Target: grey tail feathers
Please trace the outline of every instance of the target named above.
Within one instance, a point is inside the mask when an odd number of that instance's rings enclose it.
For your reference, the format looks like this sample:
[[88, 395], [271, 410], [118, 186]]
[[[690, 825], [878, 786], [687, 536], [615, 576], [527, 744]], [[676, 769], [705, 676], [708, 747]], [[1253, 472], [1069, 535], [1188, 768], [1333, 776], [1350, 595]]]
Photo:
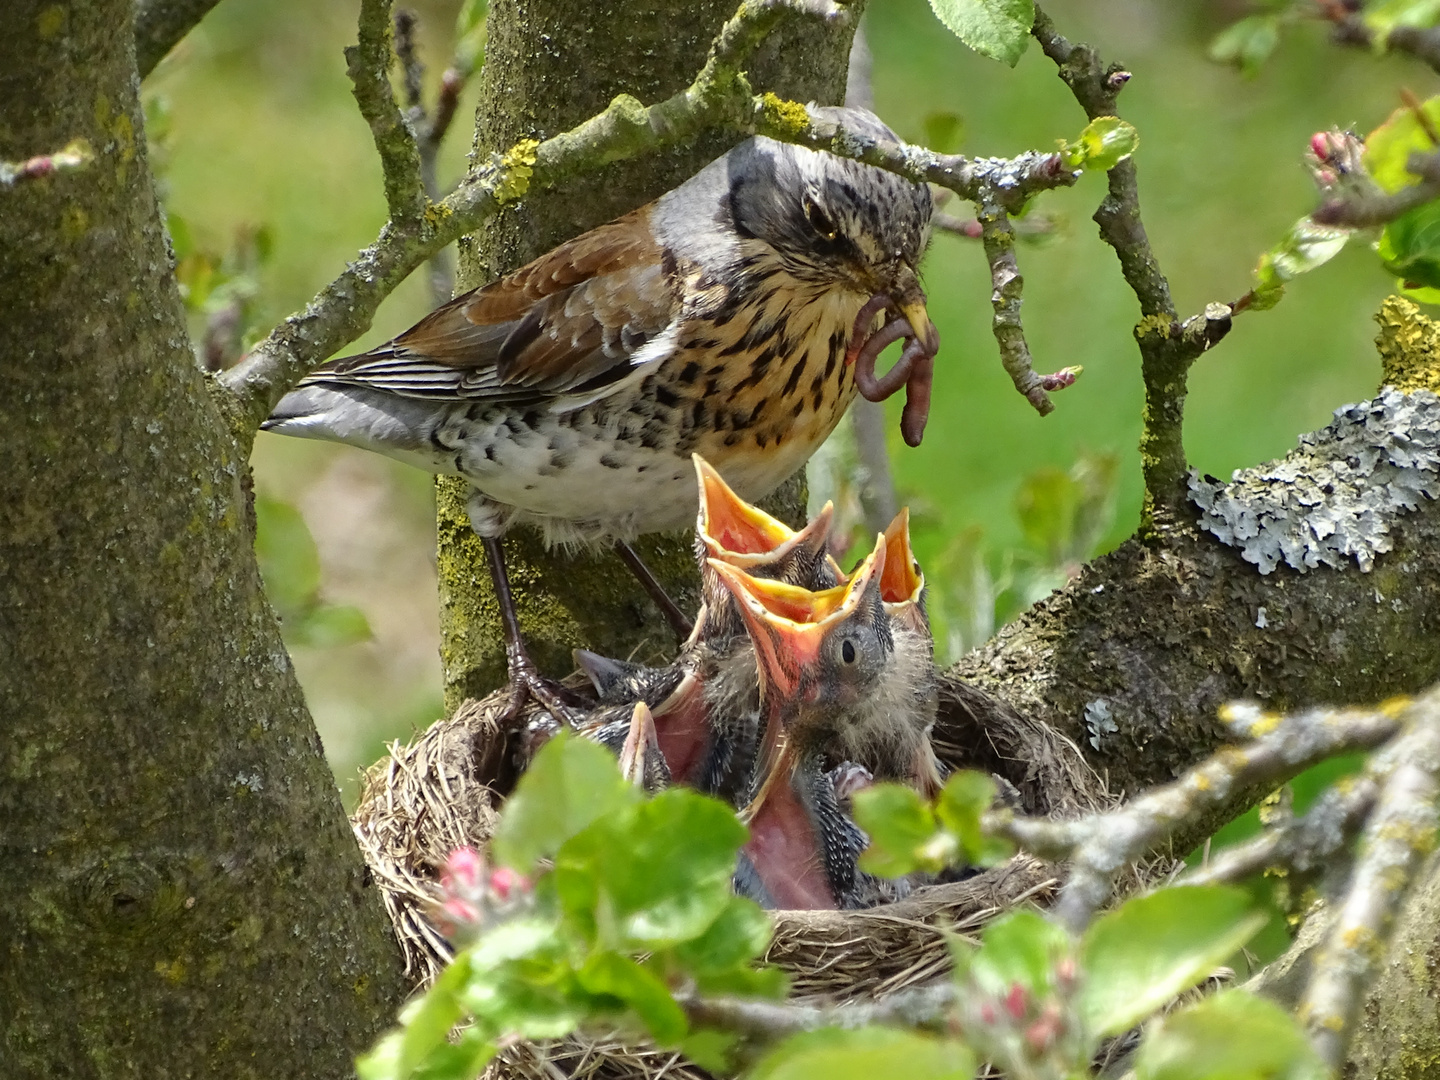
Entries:
[[262, 423], [261, 430], [299, 437], [341, 442], [382, 453], [435, 472], [451, 473], [457, 470], [453, 454], [430, 438], [443, 417], [443, 410], [434, 402], [406, 398], [350, 384], [305, 384], [285, 395], [267, 420]]

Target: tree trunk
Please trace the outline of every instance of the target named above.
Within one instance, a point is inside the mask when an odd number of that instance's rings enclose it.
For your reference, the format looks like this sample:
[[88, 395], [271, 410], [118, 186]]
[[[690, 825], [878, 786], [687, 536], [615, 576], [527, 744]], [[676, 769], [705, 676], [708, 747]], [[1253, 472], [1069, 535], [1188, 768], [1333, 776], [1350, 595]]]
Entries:
[[[524, 137], [544, 138], [578, 124], [624, 92], [653, 103], [685, 87], [700, 69], [713, 37], [735, 8], [733, 0], [651, 0], [645, 4], [579, 5], [558, 0], [502, 0], [491, 5], [475, 138], [477, 160]], [[665, 623], [613, 553], [547, 553], [535, 532], [518, 529], [504, 541], [525, 637], [540, 668], [559, 676], [572, 670], [571, 650], [579, 645], [617, 656], [654, 656], [671, 646]], [[715, 133], [657, 155], [614, 165], [562, 191], [535, 193], [460, 245], [460, 286], [467, 289], [518, 266], [565, 240], [637, 207], [676, 186], [735, 142], [733, 134]], [[444, 478], [437, 483], [442, 646], [447, 709], [492, 690], [504, 680], [505, 664], [498, 613], [480, 543], [471, 531], [464, 510], [466, 484]], [[822, 30], [813, 19], [793, 17], [759, 50], [749, 68], [751, 85], [802, 101], [839, 102], [843, 98], [850, 39], [862, 5], [853, 4], [851, 18]], [[693, 613], [698, 602], [698, 580], [688, 533], [646, 537], [636, 547], [682, 608]], [[765, 504], [778, 515], [797, 523], [804, 513], [803, 479], [797, 477]]]
[[0, 150], [7, 159], [52, 152], [83, 136], [96, 153], [89, 166], [0, 189], [0, 599], [0, 934], [0, 1077], [347, 1077], [352, 1059], [392, 1017], [404, 988], [395, 943], [359, 856], [253, 560], [247, 464], [193, 359], [147, 161], [127, 0], [9, 5], [0, 46]]

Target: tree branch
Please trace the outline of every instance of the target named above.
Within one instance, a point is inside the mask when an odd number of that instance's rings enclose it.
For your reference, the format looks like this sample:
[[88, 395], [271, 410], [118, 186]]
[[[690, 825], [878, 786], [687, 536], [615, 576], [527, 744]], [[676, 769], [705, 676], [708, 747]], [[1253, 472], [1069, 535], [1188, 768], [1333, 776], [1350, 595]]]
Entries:
[[1043, 377], [1036, 374], [1021, 320], [1021, 296], [1023, 282], [1014, 253], [1015, 233], [1005, 208], [987, 201], [979, 207], [980, 235], [991, 271], [993, 316], [992, 329], [1000, 351], [1002, 365], [1017, 389], [1043, 417], [1055, 409], [1047, 391], [1073, 384], [1079, 368], [1068, 368], [1059, 373]]
[[361, 113], [369, 125], [382, 166], [386, 198], [392, 224], [399, 227], [412, 226], [426, 212], [428, 202], [421, 176], [420, 156], [415, 136], [396, 102], [389, 76], [394, 56], [391, 46], [391, 0], [361, 0], [358, 28], [358, 44], [344, 49], [348, 73], [353, 85], [353, 92]]
[[[1116, 253], [1124, 277], [1140, 304], [1142, 317], [1136, 329], [1145, 391], [1141, 453], [1146, 490], [1141, 535], [1164, 535], [1191, 518], [1185, 500], [1185, 481], [1189, 471], [1181, 436], [1188, 370], [1193, 360], [1223, 337], [1230, 327], [1229, 310], [1220, 316], [1219, 305], [1210, 305], [1198, 325], [1195, 317], [1180, 324], [1166, 279], [1151, 248], [1140, 215], [1135, 161], [1127, 156], [1108, 172], [1109, 192], [1094, 215], [1102, 238]], [[1104, 63], [1089, 45], [1073, 44], [1058, 33], [1049, 17], [1037, 7], [1032, 33], [1090, 119], [1116, 115], [1117, 95], [1132, 76], [1122, 66]]]
[[1412, 154], [1407, 161], [1407, 170], [1420, 178], [1420, 182], [1389, 194], [1377, 191], [1365, 193], [1354, 192], [1325, 202], [1312, 213], [1311, 219], [1322, 225], [1362, 228], [1380, 225], [1393, 221], [1412, 209], [1440, 197], [1440, 153], [1430, 155]]
[[[1003, 192], [1002, 204], [1012, 209], [1042, 190], [1074, 183], [1077, 174], [1065, 169], [1058, 154], [1027, 152], [1013, 159], [968, 159], [898, 143], [881, 143], [770, 94], [753, 95], [741, 69], [746, 58], [786, 11], [797, 10], [826, 19], [845, 17], [843, 9], [824, 0], [764, 0], [744, 4], [720, 32], [702, 71], [687, 89], [648, 108], [629, 95], [618, 96], [607, 109], [571, 130], [541, 142], [524, 140], [479, 166], [448, 198], [416, 218], [393, 218], [347, 270], [322, 290], [302, 313], [288, 317], [238, 365], [220, 376], [219, 385], [229, 391], [237, 438], [248, 440], [282, 395], [312, 369], [366, 329], [381, 301], [418, 265], [534, 187], [557, 185], [611, 163], [664, 147], [714, 127], [769, 136], [872, 164], [920, 182], [933, 181], [971, 200], [992, 189]], [[369, 100], [368, 115], [399, 114], [385, 77], [377, 73], [376, 10], [388, 7], [385, 0], [367, 0], [361, 49], [370, 57], [357, 77], [357, 97]], [[387, 195], [392, 167], [398, 172], [409, 151], [388, 157]]]
[[217, 4], [219, 0], [136, 0], [134, 11], [134, 34], [137, 66], [140, 78], [144, 79], [173, 48]]
[[1223, 850], [1206, 865], [1181, 879], [1184, 884], [1203, 885], [1237, 883], [1271, 867], [1282, 866], [1303, 872], [1316, 867], [1339, 855], [1363, 826], [1375, 804], [1379, 789], [1379, 780], [1368, 773], [1360, 777], [1341, 781], [1324, 792], [1304, 815], [1269, 829], [1253, 839]]
[[752, 1043], [769, 1044], [798, 1033], [826, 1027], [853, 1028], [874, 1025], [946, 1031], [948, 1014], [956, 1003], [958, 988], [952, 980], [938, 983], [895, 993], [880, 1000], [831, 1006], [819, 1006], [726, 997], [677, 996], [677, 1000], [693, 1027], [715, 1029], [733, 1033]]
[[[1385, 37], [1383, 44], [1386, 50], [1408, 54], [1423, 62], [1440, 74], [1440, 28], [1419, 28], [1411, 26], [1395, 26]], [[1339, 2], [1322, 5], [1327, 15], [1334, 22], [1333, 39], [1337, 44], [1373, 49], [1375, 42], [1375, 33], [1364, 23], [1362, 13], [1349, 11]]]
[[1378, 806], [1367, 826], [1348, 892], [1328, 928], [1327, 938], [1319, 953], [1299, 1012], [1324, 1063], [1334, 1072], [1342, 1064], [1359, 1007], [1383, 956], [1396, 914], [1420, 865], [1435, 847], [1440, 767], [1440, 696], [1432, 691], [1407, 710], [1409, 729], [1394, 745], [1394, 768], [1380, 793]]
[[[421, 182], [427, 198], [433, 203], [441, 199], [438, 175], [438, 157], [441, 144], [454, 116], [467, 76], [456, 63], [444, 70], [433, 116], [427, 116], [423, 98], [424, 65], [419, 58], [415, 41], [418, 19], [413, 12], [403, 9], [396, 12], [394, 18], [394, 48], [404, 74], [407, 123], [416, 135]], [[454, 268], [451, 254], [447, 248], [436, 253], [428, 262], [432, 303], [438, 308], [452, 298], [454, 287]]]
[[1256, 789], [1277, 786], [1315, 764], [1341, 753], [1376, 747], [1399, 730], [1407, 699], [1375, 711], [1321, 710], [1280, 718], [1249, 703], [1229, 706], [1222, 717], [1235, 733], [1253, 738], [1249, 745], [1223, 748], [1172, 783], [1147, 792], [1114, 811], [1069, 821], [1017, 817], [1001, 812], [986, 818], [988, 830], [1045, 859], [1072, 859], [1071, 872], [1054, 911], [1060, 922], [1077, 934], [1083, 931], [1097, 909], [1109, 899], [1117, 872], [1155, 852], [1171, 838], [1179, 826], [1219, 811], [1227, 819], [1249, 807]]

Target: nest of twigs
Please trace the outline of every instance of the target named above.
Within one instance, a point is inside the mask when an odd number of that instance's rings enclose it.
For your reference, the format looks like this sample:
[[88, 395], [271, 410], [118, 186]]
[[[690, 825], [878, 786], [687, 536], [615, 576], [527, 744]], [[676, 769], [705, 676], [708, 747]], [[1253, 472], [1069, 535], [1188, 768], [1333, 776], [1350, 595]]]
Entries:
[[[505, 698], [497, 694], [482, 701], [469, 701], [406, 745], [392, 744], [389, 755], [367, 770], [360, 803], [351, 821], [402, 948], [407, 974], [418, 988], [428, 984], [451, 957], [450, 945], [426, 919], [446, 857], [458, 845], [484, 846], [493, 829], [500, 800], [475, 771], [499, 733], [495, 720]], [[943, 930], [974, 936], [990, 919], [1023, 903], [1047, 904], [1059, 882], [1053, 867], [1023, 855], [960, 882], [920, 888], [904, 900], [856, 912], [779, 912], [768, 959], [788, 972], [793, 999], [834, 1003], [880, 996], [943, 979], [951, 969]], [[1074, 814], [1105, 808], [1114, 802], [1076, 747], [1062, 736], [967, 687], [946, 685], [934, 739], [938, 756], [949, 767], [991, 770], [1015, 787], [1026, 812]], [[507, 1049], [490, 1067], [486, 1078], [703, 1077], [709, 1075], [674, 1052], [632, 1041], [573, 1037], [541, 1045], [525, 1043]]]

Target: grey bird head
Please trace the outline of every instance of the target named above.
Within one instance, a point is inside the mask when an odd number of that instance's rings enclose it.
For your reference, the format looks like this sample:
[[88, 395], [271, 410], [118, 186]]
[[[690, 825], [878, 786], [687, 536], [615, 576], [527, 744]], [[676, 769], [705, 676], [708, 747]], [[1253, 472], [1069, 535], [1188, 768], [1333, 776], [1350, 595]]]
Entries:
[[[887, 294], [905, 310], [923, 302], [916, 274], [927, 243], [933, 206], [929, 188], [884, 170], [830, 154], [759, 137], [728, 155], [729, 210], [737, 235], [762, 241], [775, 250], [793, 277], [825, 287], [841, 286], [866, 295]], [[817, 118], [843, 121], [848, 128], [877, 141], [900, 141], [873, 113], [855, 108], [811, 107]]]

